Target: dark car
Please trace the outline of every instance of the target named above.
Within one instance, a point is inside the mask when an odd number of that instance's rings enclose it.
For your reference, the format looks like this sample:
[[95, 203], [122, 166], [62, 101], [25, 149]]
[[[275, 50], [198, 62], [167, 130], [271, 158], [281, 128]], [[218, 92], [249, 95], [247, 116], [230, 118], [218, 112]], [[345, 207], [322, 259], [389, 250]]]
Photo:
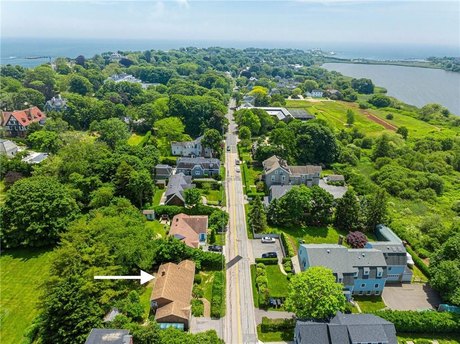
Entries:
[[262, 258], [277, 258], [277, 253], [275, 252], [269, 252], [262, 254]]
[[282, 306], [282, 301], [279, 299], [274, 300], [276, 301], [276, 304], [277, 308], [278, 308]]
[[277, 305], [276, 300], [274, 298], [270, 298], [269, 301], [269, 305], [272, 307], [276, 307]]
[[208, 247], [208, 251], [217, 252], [222, 252], [223, 249], [222, 246], [218, 245], [211, 245]]

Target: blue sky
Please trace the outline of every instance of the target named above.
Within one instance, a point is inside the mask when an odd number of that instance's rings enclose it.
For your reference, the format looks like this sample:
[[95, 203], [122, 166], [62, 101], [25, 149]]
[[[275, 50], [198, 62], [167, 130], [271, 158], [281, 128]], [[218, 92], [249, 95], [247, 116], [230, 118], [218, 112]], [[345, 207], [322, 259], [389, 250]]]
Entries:
[[235, 1], [151, 0], [147, 1], [109, 0], [39, 1], [1, 0], [1, 33], [3, 37], [18, 37], [135, 38], [144, 39], [246, 41], [309, 42], [334, 43], [339, 42], [421, 44], [452, 46], [460, 47], [460, 1], [411, 1], [321, 0]]

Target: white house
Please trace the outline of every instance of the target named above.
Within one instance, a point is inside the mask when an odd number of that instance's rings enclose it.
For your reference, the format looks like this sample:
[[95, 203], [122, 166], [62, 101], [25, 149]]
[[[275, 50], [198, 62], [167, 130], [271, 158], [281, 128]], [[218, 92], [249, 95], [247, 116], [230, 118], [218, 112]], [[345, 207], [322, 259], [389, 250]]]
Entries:
[[323, 97], [323, 92], [324, 91], [315, 89], [311, 91], [311, 96], [314, 98], [319, 98]]
[[171, 142], [171, 147], [172, 155], [176, 156], [189, 157], [205, 157], [207, 158], [212, 157], [212, 151], [210, 148], [204, 147], [201, 145], [202, 135], [193, 141], [176, 142], [176, 141]]

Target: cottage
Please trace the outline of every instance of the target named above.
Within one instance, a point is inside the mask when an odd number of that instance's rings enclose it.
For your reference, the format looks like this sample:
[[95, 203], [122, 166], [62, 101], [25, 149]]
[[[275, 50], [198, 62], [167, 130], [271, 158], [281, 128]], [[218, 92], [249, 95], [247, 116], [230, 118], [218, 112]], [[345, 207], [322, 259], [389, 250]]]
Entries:
[[147, 210], [143, 210], [143, 212], [142, 212], [145, 217], [148, 221], [153, 221], [155, 218], [155, 211], [153, 210], [145, 209]]
[[17, 145], [13, 142], [9, 140], [0, 139], [0, 154], [7, 156], [8, 158], [12, 158], [13, 157], [18, 153], [19, 149]]
[[56, 96], [58, 97], [54, 97], [46, 102], [44, 108], [45, 111], [55, 111], [57, 112], [64, 111], [68, 108], [66, 104], [67, 100], [61, 97], [61, 95]]
[[187, 215], [182, 213], [174, 216], [171, 222], [171, 226], [169, 232], [169, 236], [173, 236], [178, 239], [183, 241], [186, 245], [193, 248], [197, 248], [206, 244], [207, 235], [208, 227], [208, 217], [201, 215]]
[[287, 184], [298, 185], [303, 184], [310, 187], [319, 184], [320, 175], [322, 170], [321, 166], [312, 165], [300, 166], [291, 166], [287, 165], [286, 161], [276, 156], [273, 156], [263, 161], [263, 177], [268, 188], [269, 188], [273, 185], [289, 185]]
[[397, 340], [395, 326], [390, 322], [372, 314], [344, 314], [339, 311], [329, 322], [309, 321], [297, 321], [294, 332], [294, 344], [346, 344], [367, 343], [398, 344]]
[[413, 272], [408, 267], [408, 258], [406, 249], [402, 243], [381, 241], [382, 242], [369, 242], [366, 244], [366, 248], [371, 248], [376, 249], [382, 252], [386, 261], [388, 269], [387, 283], [396, 282], [406, 282], [410, 283], [412, 279]]
[[193, 187], [196, 185], [191, 184], [191, 176], [186, 176], [182, 173], [178, 173], [170, 177], [167, 188], [165, 192], [165, 205], [172, 205], [185, 206], [185, 190]]
[[205, 147], [201, 143], [203, 136], [201, 136], [196, 139], [192, 141], [177, 142], [175, 141], [171, 142], [171, 147], [172, 155], [176, 156], [189, 157], [204, 157], [209, 158], [213, 156], [213, 152], [211, 148]]
[[218, 175], [220, 172], [220, 163], [219, 159], [213, 158], [208, 158], [198, 157], [192, 158], [182, 157], [177, 160], [177, 167], [176, 169], [177, 173], [183, 173], [190, 176], [195, 177], [201, 177]]
[[84, 344], [133, 344], [133, 340], [131, 335], [130, 335], [128, 330], [120, 329], [95, 329], [93, 328]]
[[315, 89], [311, 91], [311, 97], [315, 98], [319, 98], [323, 97], [323, 91], [321, 90]]
[[163, 325], [173, 325], [178, 324], [182, 326], [176, 326], [184, 329], [188, 329], [191, 315], [191, 307], [190, 303], [192, 298], [192, 291], [195, 272], [195, 263], [190, 260], [184, 260], [178, 264], [170, 263], [162, 264], [159, 268], [155, 281], [155, 285], [152, 291], [151, 298], [151, 306], [155, 313], [155, 320], [161, 327], [168, 327]]
[[352, 294], [363, 295], [380, 295], [384, 288], [388, 275], [387, 263], [383, 254], [380, 250], [370, 248], [360, 249], [348, 249], [344, 246], [331, 244], [319, 244], [309, 245], [303, 244], [299, 246], [298, 257], [301, 271], [303, 271], [313, 266], [325, 266], [332, 270], [337, 282], [344, 284], [344, 293], [348, 300]]
[[168, 179], [172, 176], [173, 172], [173, 168], [171, 166], [164, 164], [157, 164], [155, 167], [155, 179], [157, 180], [161, 180]]
[[2, 123], [8, 135], [13, 136], [25, 136], [28, 126], [33, 123], [37, 123], [41, 125], [45, 123], [46, 119], [46, 115], [37, 107], [33, 107], [23, 110], [16, 110], [12, 112], [3, 112]]

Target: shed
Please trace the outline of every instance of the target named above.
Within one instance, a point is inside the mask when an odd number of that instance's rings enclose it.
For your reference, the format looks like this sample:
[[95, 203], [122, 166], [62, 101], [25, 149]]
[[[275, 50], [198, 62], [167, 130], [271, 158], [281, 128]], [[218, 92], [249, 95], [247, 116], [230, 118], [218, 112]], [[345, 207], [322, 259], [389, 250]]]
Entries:
[[148, 221], [153, 221], [155, 218], [155, 214], [154, 210], [152, 210], [146, 209], [148, 210], [143, 210], [143, 212], [142, 212], [144, 216], [145, 216]]

